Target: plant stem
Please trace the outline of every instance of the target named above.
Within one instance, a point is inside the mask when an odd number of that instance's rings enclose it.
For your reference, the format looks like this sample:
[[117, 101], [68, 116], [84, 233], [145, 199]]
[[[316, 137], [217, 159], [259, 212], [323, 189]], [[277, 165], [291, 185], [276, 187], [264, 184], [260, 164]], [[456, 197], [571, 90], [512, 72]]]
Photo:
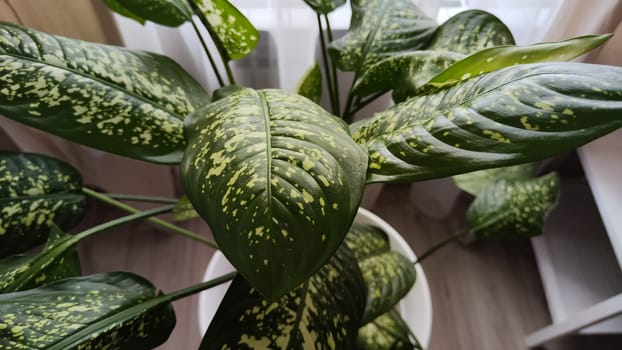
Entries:
[[352, 92], [354, 86], [358, 78], [358, 76], [357, 72], [355, 72], [352, 83], [347, 95], [346, 104], [342, 114], [342, 118], [347, 121], [349, 119], [351, 119], [350, 112], [351, 107], [352, 109], [352, 104], [354, 99], [354, 95]]
[[349, 118], [351, 114], [352, 115], [353, 115], [360, 110], [386, 93], [386, 91], [384, 91], [376, 94], [363, 101], [356, 104], [356, 105], [350, 113], [350, 114], [345, 117]]
[[76, 242], [95, 234], [123, 224], [129, 223], [172, 211], [176, 207], [173, 205], [164, 207], [156, 208], [149, 210], [138, 212], [131, 215], [126, 216], [112, 220], [102, 224], [95, 226], [73, 236], [72, 240]]
[[218, 36], [213, 31], [209, 23], [203, 13], [195, 2], [191, 0], [187, 0], [194, 13], [199, 18], [201, 22], [207, 30], [210, 36], [215, 44], [223, 65], [226, 71], [228, 79], [230, 84], [236, 84], [235, 79], [230, 68], [229, 63], [228, 56], [224, 47], [220, 44]]
[[[334, 111], [334, 113], [338, 114], [340, 110], [340, 95], [339, 82], [337, 74], [336, 66], [335, 65], [327, 54], [332, 73], [333, 90], [335, 94], [335, 102], [336, 108]], [[329, 19], [326, 13], [324, 16], [326, 24], [328, 39], [329, 43], [333, 42], [333, 35]]]
[[360, 109], [359, 107], [361, 98], [357, 96], [353, 98], [351, 106], [348, 109], [347, 113], [344, 114], [344, 118], [343, 119], [349, 124], [351, 124], [353, 120], [356, 111]]
[[415, 264], [421, 263], [424, 259], [443, 247], [448, 244], [456, 240], [457, 239], [462, 237], [469, 233], [471, 231], [465, 230], [464, 231], [460, 231], [443, 240], [435, 245], [420, 256], [417, 259], [414, 263]]
[[319, 13], [316, 14], [317, 19], [321, 48], [325, 74], [331, 103], [331, 107], [334, 113], [338, 113], [339, 111], [336, 106], [335, 93], [334, 95], [333, 86], [331, 72], [328, 60], [326, 48], [326, 44], [324, 36], [324, 33], [321, 21], [321, 17]]
[[[211, 247], [218, 249], [218, 246], [216, 242], [191, 231], [157, 218], [149, 218], [148, 221], [168, 229], [173, 232], [194, 240], [198, 241]], [[83, 193], [108, 204], [131, 213], [135, 213], [140, 212], [140, 210], [118, 201], [106, 195], [87, 188], [82, 188]]]
[[173, 301], [178, 300], [197, 293], [202, 291], [219, 285], [227, 282], [233, 279], [237, 274], [237, 272], [232, 272], [230, 273], [211, 280], [189, 287], [183, 289], [172, 293], [168, 294], [169, 300]]
[[195, 22], [191, 19], [190, 21], [200, 41], [204, 51], [208, 59], [217, 79], [220, 85], [220, 87], [224, 87], [225, 85], [221, 75], [217, 68], [216, 64], [213, 58], [203, 37], [200, 32], [199, 28], [197, 27]]
[[145, 202], [158, 203], [171, 204], [175, 204], [179, 201], [177, 199], [173, 198], [154, 196], [133, 195], [123, 194], [118, 194], [108, 193], [107, 196], [114, 199], [118, 200], [133, 201]]

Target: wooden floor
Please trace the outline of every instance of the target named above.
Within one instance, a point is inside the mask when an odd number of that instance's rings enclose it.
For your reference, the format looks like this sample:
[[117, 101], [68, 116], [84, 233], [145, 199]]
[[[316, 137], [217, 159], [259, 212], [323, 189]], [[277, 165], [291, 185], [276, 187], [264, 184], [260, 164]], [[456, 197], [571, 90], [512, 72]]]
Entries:
[[[448, 246], [424, 262], [423, 266], [430, 284], [433, 299], [434, 321], [430, 350], [525, 350], [524, 335], [550, 322], [543, 293], [529, 241], [507, 243], [493, 242], [477, 243], [467, 247], [457, 244]], [[212, 253], [210, 249], [183, 238], [169, 235], [146, 225], [141, 224], [125, 227], [91, 239], [80, 246], [84, 272], [89, 273], [116, 270], [128, 270], [146, 276], [166, 293], [200, 281], [206, 265]], [[420, 254], [436, 242], [450, 234], [453, 226], [459, 226], [465, 205], [459, 202], [448, 220], [439, 221], [428, 218], [416, 210], [409, 197], [409, 187], [405, 185], [393, 185], [385, 187], [373, 210], [403, 234], [416, 253]], [[159, 348], [163, 350], [196, 349], [201, 339], [197, 324], [197, 297], [192, 297], [175, 303], [178, 325], [168, 342]], [[602, 338], [577, 337], [547, 345], [546, 350], [593, 350], [622, 349], [620, 337]], [[91, 222], [120, 215], [121, 213], [97, 203], [90, 203], [98, 214], [86, 219]], [[197, 220], [189, 223], [188, 227], [198, 232], [209, 234], [208, 228]]]

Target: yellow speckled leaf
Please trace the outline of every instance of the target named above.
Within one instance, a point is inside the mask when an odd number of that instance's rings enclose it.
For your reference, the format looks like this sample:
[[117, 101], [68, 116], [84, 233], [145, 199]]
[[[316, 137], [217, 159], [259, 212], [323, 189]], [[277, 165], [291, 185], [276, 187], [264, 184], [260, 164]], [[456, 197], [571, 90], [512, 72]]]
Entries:
[[18, 121], [80, 143], [124, 156], [161, 163], [178, 163], [185, 147], [182, 120], [188, 114], [209, 102], [209, 97], [202, 87], [177, 64], [164, 56], [85, 42], [46, 34], [30, 29], [6, 23], [0, 25], [0, 113]]
[[177, 203], [172, 213], [173, 219], [177, 221], [183, 221], [188, 220], [199, 217], [199, 215], [194, 208], [187, 196], [183, 196]]
[[501, 180], [484, 188], [478, 195], [467, 211], [467, 228], [479, 238], [526, 238], [542, 234], [543, 227], [545, 218], [556, 205], [559, 194], [559, 177], [555, 172], [539, 178], [527, 179]]
[[62, 161], [41, 155], [12, 152], [0, 151], [0, 257], [22, 252], [44, 242], [54, 222], [64, 229], [69, 229], [79, 223], [85, 213], [85, 197], [81, 194], [82, 182], [80, 174], [73, 168]]
[[536, 172], [541, 162], [534, 162], [505, 167], [487, 169], [458, 175], [452, 177], [456, 185], [462, 190], [475, 196], [488, 186], [493, 184], [500, 180], [504, 180], [523, 179], [532, 177]]
[[167, 296], [157, 296], [155, 288], [148, 281], [134, 274], [119, 272], [103, 274], [62, 280], [43, 287], [19, 292], [0, 295], [0, 350], [69, 350], [86, 349], [99, 350], [110, 349], [125, 350], [150, 349], [162, 343], [167, 339], [175, 324], [175, 316]]
[[368, 67], [384, 58], [409, 50], [416, 50], [423, 47], [434, 32], [436, 25], [435, 21], [425, 16], [414, 4], [412, 0], [351, 0], [352, 16], [349, 32], [343, 37], [330, 44], [329, 52], [335, 63], [342, 70], [360, 72]]
[[168, 26], [176, 27], [190, 20], [192, 16], [192, 11], [185, 0], [104, 0], [104, 3], [112, 10], [122, 15], [135, 20], [142, 24], [147, 20], [160, 24]]
[[622, 69], [617, 67], [570, 63], [547, 63], [514, 66], [476, 77], [432, 94], [411, 98], [371, 118], [351, 125], [354, 139], [367, 148], [370, 156], [368, 182], [419, 181], [483, 169], [511, 165], [538, 160], [573, 149], [622, 126]]
[[197, 211], [209, 224], [220, 247], [229, 260], [250, 283], [272, 301], [300, 284], [321, 267], [338, 247], [350, 227], [359, 205], [364, 185], [367, 156], [363, 150], [352, 141], [346, 124], [304, 97], [278, 90], [261, 90], [244, 89], [214, 103], [190, 116], [186, 121], [186, 135], [189, 145], [182, 162], [181, 175], [185, 191]]
[[347, 0], [304, 0], [306, 4], [310, 6], [315, 12], [323, 14], [327, 14], [333, 11], [337, 8], [345, 4]]
[[297, 86], [296, 91], [299, 95], [306, 97], [318, 104], [319, 104], [321, 99], [322, 93], [322, 76], [321, 71], [319, 66], [316, 62], [314, 65], [307, 70], [301, 79]]
[[299, 287], [285, 295], [275, 302], [270, 302], [266, 300], [240, 276], [233, 281], [203, 339], [200, 350], [239, 349], [284, 349], [346, 350], [355, 348], [357, 331], [360, 323], [365, 302], [365, 285], [355, 258], [346, 246], [342, 245], [325, 266]]
[[358, 350], [424, 350], [415, 338], [411, 339], [412, 333], [405, 322], [394, 309], [389, 312], [385, 313], [359, 329], [357, 342]]
[[215, 42], [218, 47], [226, 54], [227, 58], [234, 60], [242, 58], [250, 53], [259, 41], [259, 33], [249, 20], [234, 6], [228, 0], [191, 0], [196, 6], [196, 11], [202, 19]]

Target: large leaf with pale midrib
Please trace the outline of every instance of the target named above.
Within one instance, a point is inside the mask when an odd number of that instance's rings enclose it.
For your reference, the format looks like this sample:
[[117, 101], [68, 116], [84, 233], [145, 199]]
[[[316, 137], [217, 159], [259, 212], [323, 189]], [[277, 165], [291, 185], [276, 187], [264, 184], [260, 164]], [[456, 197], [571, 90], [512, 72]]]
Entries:
[[268, 299], [273, 300], [300, 284], [321, 267], [338, 247], [350, 227], [360, 203], [365, 177], [367, 154], [351, 140], [347, 125], [304, 97], [277, 90], [258, 90], [244, 89], [214, 103], [186, 118], [186, 135], [189, 145], [182, 162], [181, 175], [185, 191], [197, 211], [209, 224], [222, 251], [242, 275]]
[[67, 279], [42, 287], [25, 291], [0, 295], [0, 349], [44, 349], [48, 350], [91, 349], [150, 349], [162, 343], [167, 339], [175, 324], [175, 316], [167, 296], [157, 296], [155, 288], [146, 280], [136, 275], [122, 272], [111, 273]]
[[548, 63], [515, 66], [480, 76], [433, 94], [411, 98], [369, 119], [352, 125], [355, 141], [367, 147], [370, 157], [368, 182], [419, 181], [488, 168], [510, 165], [542, 159], [575, 148], [622, 126], [622, 69], [617, 67], [569, 63]]
[[23, 153], [0, 151], [0, 257], [22, 252], [45, 241], [51, 227], [55, 223], [65, 229], [69, 229], [79, 223], [85, 213], [85, 197], [81, 194], [82, 182], [81, 176], [74, 168], [59, 160], [41, 155]]
[[555, 172], [539, 178], [527, 179], [502, 180], [490, 185], [480, 192], [467, 211], [467, 229], [480, 238], [526, 238], [542, 234], [543, 227], [545, 218], [556, 205], [559, 194], [559, 177]]
[[363, 71], [368, 67], [384, 58], [409, 50], [416, 50], [424, 46], [436, 27], [435, 21], [427, 17], [417, 8], [411, 0], [351, 0], [352, 16], [349, 32], [343, 37], [330, 44], [329, 52], [336, 65], [341, 69], [347, 71]]
[[206, 26], [219, 50], [229, 59], [236, 60], [244, 57], [250, 53], [258, 43], [260, 38], [259, 33], [253, 25], [236, 7], [226, 0], [191, 0], [191, 4]]
[[178, 163], [185, 147], [183, 136], [183, 117], [209, 102], [209, 96], [201, 86], [175, 62], [163, 56], [144, 52], [135, 52], [120, 48], [96, 44], [50, 35], [15, 25], [4, 23], [0, 27], [0, 113], [18, 121], [79, 143], [124, 156], [161, 163]]
[[147, 20], [160, 24], [168, 26], [176, 27], [190, 20], [192, 16], [192, 11], [185, 0], [104, 0], [104, 3], [112, 10], [122, 15], [134, 19], [143, 24]]
[[388, 349], [397, 350], [406, 350], [423, 349], [415, 339], [411, 339], [411, 332], [407, 325], [398, 312], [391, 310], [375, 319], [371, 322], [360, 328], [358, 333], [357, 344], [359, 350], [384, 350]]
[[322, 14], [327, 14], [346, 3], [346, 0], [305, 0], [303, 1], [316, 12]]
[[270, 302], [266, 300], [240, 276], [236, 277], [226, 294], [203, 339], [200, 349], [327, 349], [354, 349], [358, 330], [365, 303], [365, 285], [352, 252], [343, 244], [328, 263], [299, 287], [283, 296], [276, 302]]

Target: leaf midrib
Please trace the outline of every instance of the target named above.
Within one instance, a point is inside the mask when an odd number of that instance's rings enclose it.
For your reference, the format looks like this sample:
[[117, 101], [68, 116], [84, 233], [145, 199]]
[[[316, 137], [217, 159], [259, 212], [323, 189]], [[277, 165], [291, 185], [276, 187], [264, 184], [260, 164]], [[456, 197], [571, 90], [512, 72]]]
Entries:
[[272, 138], [271, 127], [270, 110], [267, 99], [264, 91], [257, 91], [253, 90], [257, 97], [258, 101], [261, 106], [264, 124], [266, 148], [266, 191], [268, 206], [268, 215], [272, 218], [272, 147]]
[[[141, 101], [155, 106], [159, 109], [165, 111], [179, 120], [183, 120], [185, 118], [176, 112], [171, 111], [144, 96], [135, 93], [123, 87], [105, 79], [82, 72], [69, 67], [60, 66], [30, 57], [4, 51], [0, 55], [2, 55], [14, 58], [36, 63], [58, 69], [67, 71], [71, 73], [94, 81], [115, 90], [121, 90], [126, 94]], [[64, 57], [63, 56], [64, 62], [70, 62]], [[62, 48], [64, 46], [59, 43]]]

